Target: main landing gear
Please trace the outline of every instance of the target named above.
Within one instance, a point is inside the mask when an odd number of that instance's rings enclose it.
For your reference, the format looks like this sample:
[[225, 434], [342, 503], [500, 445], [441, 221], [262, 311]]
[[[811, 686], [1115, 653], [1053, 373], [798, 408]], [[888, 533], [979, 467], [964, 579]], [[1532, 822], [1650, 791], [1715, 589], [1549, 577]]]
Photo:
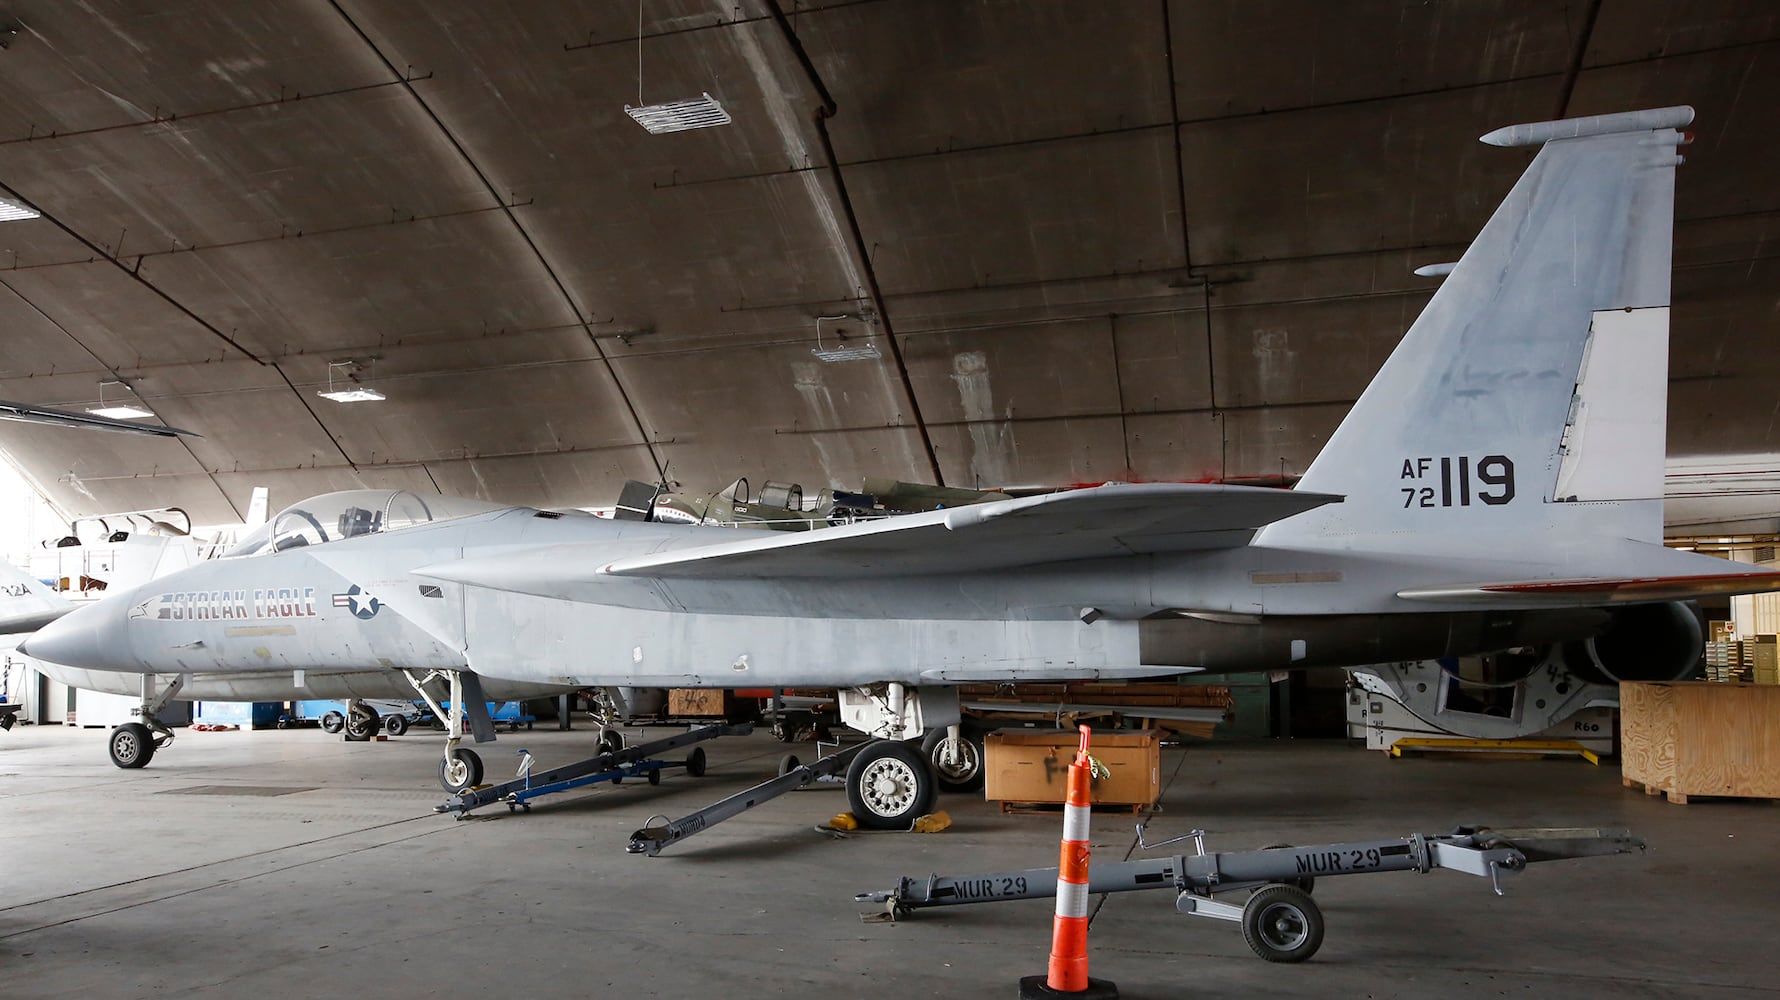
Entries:
[[172, 742], [174, 732], [158, 718], [158, 714], [184, 686], [188, 675], [175, 675], [174, 679], [157, 693], [155, 689], [157, 677], [153, 674], [143, 674], [141, 680], [141, 706], [136, 712], [142, 721], [123, 724], [112, 730], [108, 742], [108, 750], [112, 763], [119, 768], [134, 769], [146, 766], [152, 759], [156, 751]]
[[383, 729], [383, 721], [380, 715], [361, 699], [354, 698], [347, 701], [347, 712], [342, 725], [345, 740], [349, 742], [368, 742]]
[[985, 745], [983, 732], [973, 727], [968, 728], [959, 723], [931, 730], [921, 743], [921, 752], [928, 760], [935, 774], [940, 790], [947, 792], [969, 792], [981, 789], [984, 784]]
[[863, 827], [877, 829], [908, 829], [915, 819], [932, 812], [938, 789], [938, 783], [923, 754], [909, 744], [891, 740], [881, 740], [867, 745], [856, 754], [847, 769], [846, 789], [850, 810]]
[[836, 693], [840, 716], [845, 725], [880, 740], [861, 749], [847, 768], [846, 785], [850, 810], [863, 827], [875, 829], [908, 829], [915, 819], [932, 811], [939, 790], [966, 790], [980, 784], [982, 771], [981, 741], [963, 733], [956, 687], [913, 687], [892, 681], [867, 687], [842, 689]]

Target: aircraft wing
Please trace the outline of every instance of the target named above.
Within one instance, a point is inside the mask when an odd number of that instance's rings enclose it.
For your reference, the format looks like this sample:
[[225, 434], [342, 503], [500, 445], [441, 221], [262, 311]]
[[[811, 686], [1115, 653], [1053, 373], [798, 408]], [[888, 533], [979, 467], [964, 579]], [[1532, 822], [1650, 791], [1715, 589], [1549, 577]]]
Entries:
[[23, 570], [0, 560], [0, 636], [33, 632], [73, 610], [74, 605]]
[[[619, 559], [600, 565], [557, 549], [548, 561], [527, 561], [525, 588], [533, 593], [557, 581], [581, 580], [590, 575], [649, 578], [748, 579], [800, 577], [824, 578], [998, 570], [1056, 562], [1151, 553], [1242, 547], [1261, 526], [1342, 499], [1338, 496], [1258, 487], [1187, 484], [1117, 484], [986, 503], [803, 532], [738, 532], [734, 540]], [[464, 583], [505, 589], [514, 567], [509, 556], [440, 564], [416, 572]]]
[[80, 429], [93, 429], [163, 437], [200, 436], [194, 432], [175, 427], [102, 417], [91, 414], [10, 401], [0, 400], [0, 419], [45, 424]]
[[34, 632], [75, 609], [72, 603], [64, 601], [62, 607], [22, 614], [0, 615], [0, 635], [8, 635]]

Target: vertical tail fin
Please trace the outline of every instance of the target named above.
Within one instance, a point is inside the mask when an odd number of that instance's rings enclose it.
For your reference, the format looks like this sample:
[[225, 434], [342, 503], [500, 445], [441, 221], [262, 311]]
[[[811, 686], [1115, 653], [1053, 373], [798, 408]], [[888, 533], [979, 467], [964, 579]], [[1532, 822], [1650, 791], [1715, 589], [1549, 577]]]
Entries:
[[249, 509], [244, 521], [244, 527], [251, 529], [264, 524], [267, 519], [269, 502], [269, 487], [263, 486], [255, 486], [252, 491]]
[[1660, 542], [1674, 173], [1692, 108], [1679, 107], [1513, 126], [1483, 136], [1493, 146], [1542, 145], [1537, 155], [1306, 472], [1300, 488], [1346, 495], [1348, 500], [1267, 528], [1266, 544], [1328, 546], [1354, 534], [1403, 536], [1412, 546], [1434, 535], [1468, 549], [1507, 532], [1529, 540], [1582, 533]]

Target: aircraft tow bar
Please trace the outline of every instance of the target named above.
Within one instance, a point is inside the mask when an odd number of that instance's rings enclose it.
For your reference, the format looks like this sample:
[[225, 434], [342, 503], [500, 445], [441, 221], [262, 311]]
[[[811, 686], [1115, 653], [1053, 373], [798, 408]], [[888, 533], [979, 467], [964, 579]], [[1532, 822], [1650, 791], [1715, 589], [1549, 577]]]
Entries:
[[[1206, 854], [1202, 830], [1153, 845], [1143, 842], [1143, 824], [1138, 825], [1139, 844], [1148, 849], [1190, 839], [1198, 853], [1092, 865], [1088, 892], [1092, 894], [1168, 888], [1176, 893], [1176, 910], [1183, 914], [1240, 923], [1251, 950], [1267, 961], [1293, 963], [1311, 958], [1321, 946], [1325, 921], [1311, 894], [1316, 877], [1399, 871], [1425, 873], [1439, 867], [1488, 878], [1497, 895], [1502, 895], [1502, 879], [1520, 872], [1531, 862], [1623, 854], [1644, 850], [1645, 842], [1623, 829], [1500, 829], [1465, 826], [1445, 835], [1414, 834], [1398, 839]], [[1058, 870], [1054, 867], [972, 875], [902, 878], [892, 890], [856, 894], [855, 902], [882, 904], [883, 912], [863, 915], [867, 921], [895, 921], [919, 908], [1054, 897]], [[1239, 890], [1253, 891], [1242, 905], [1215, 899], [1214, 895]]]
[[470, 789], [453, 795], [433, 810], [438, 813], [453, 813], [457, 819], [464, 819], [471, 810], [492, 804], [505, 803], [510, 811], [530, 810], [529, 799], [602, 782], [617, 783], [628, 777], [643, 777], [652, 784], [659, 783], [661, 770], [683, 766], [692, 777], [702, 776], [705, 769], [703, 748], [695, 747], [682, 762], [657, 759], [660, 754], [721, 736], [748, 735], [753, 729], [747, 725], [709, 725], [662, 739], [599, 754], [594, 757], [533, 774], [527, 766], [520, 777], [503, 783]]
[[[857, 753], [874, 741], [867, 741], [818, 759], [808, 764], [800, 764], [795, 757], [789, 757], [782, 763], [780, 776], [734, 794], [686, 816], [657, 825], [650, 825], [633, 833], [626, 849], [627, 853], [657, 856], [662, 849], [696, 834], [765, 802], [844, 770]], [[654, 822], [655, 816], [645, 822]]]

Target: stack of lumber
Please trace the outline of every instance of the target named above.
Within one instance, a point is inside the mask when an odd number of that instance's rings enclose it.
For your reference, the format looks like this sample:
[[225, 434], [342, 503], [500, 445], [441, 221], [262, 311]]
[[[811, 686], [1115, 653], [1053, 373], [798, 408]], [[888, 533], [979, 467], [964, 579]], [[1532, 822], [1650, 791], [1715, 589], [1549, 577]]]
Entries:
[[[1204, 709], [1228, 715], [1234, 703], [1228, 685], [1183, 684], [1173, 681], [1073, 681], [1049, 683], [1023, 683], [1016, 685], [973, 684], [960, 687], [962, 701], [990, 706], [978, 710], [989, 717], [995, 717], [994, 704], [1059, 707], [1073, 721], [1112, 716], [1151, 721], [1154, 727], [1209, 739], [1217, 722], [1159, 718], [1146, 714], [1145, 709]], [[1095, 706], [1093, 711], [1071, 711], [1067, 706]]]

